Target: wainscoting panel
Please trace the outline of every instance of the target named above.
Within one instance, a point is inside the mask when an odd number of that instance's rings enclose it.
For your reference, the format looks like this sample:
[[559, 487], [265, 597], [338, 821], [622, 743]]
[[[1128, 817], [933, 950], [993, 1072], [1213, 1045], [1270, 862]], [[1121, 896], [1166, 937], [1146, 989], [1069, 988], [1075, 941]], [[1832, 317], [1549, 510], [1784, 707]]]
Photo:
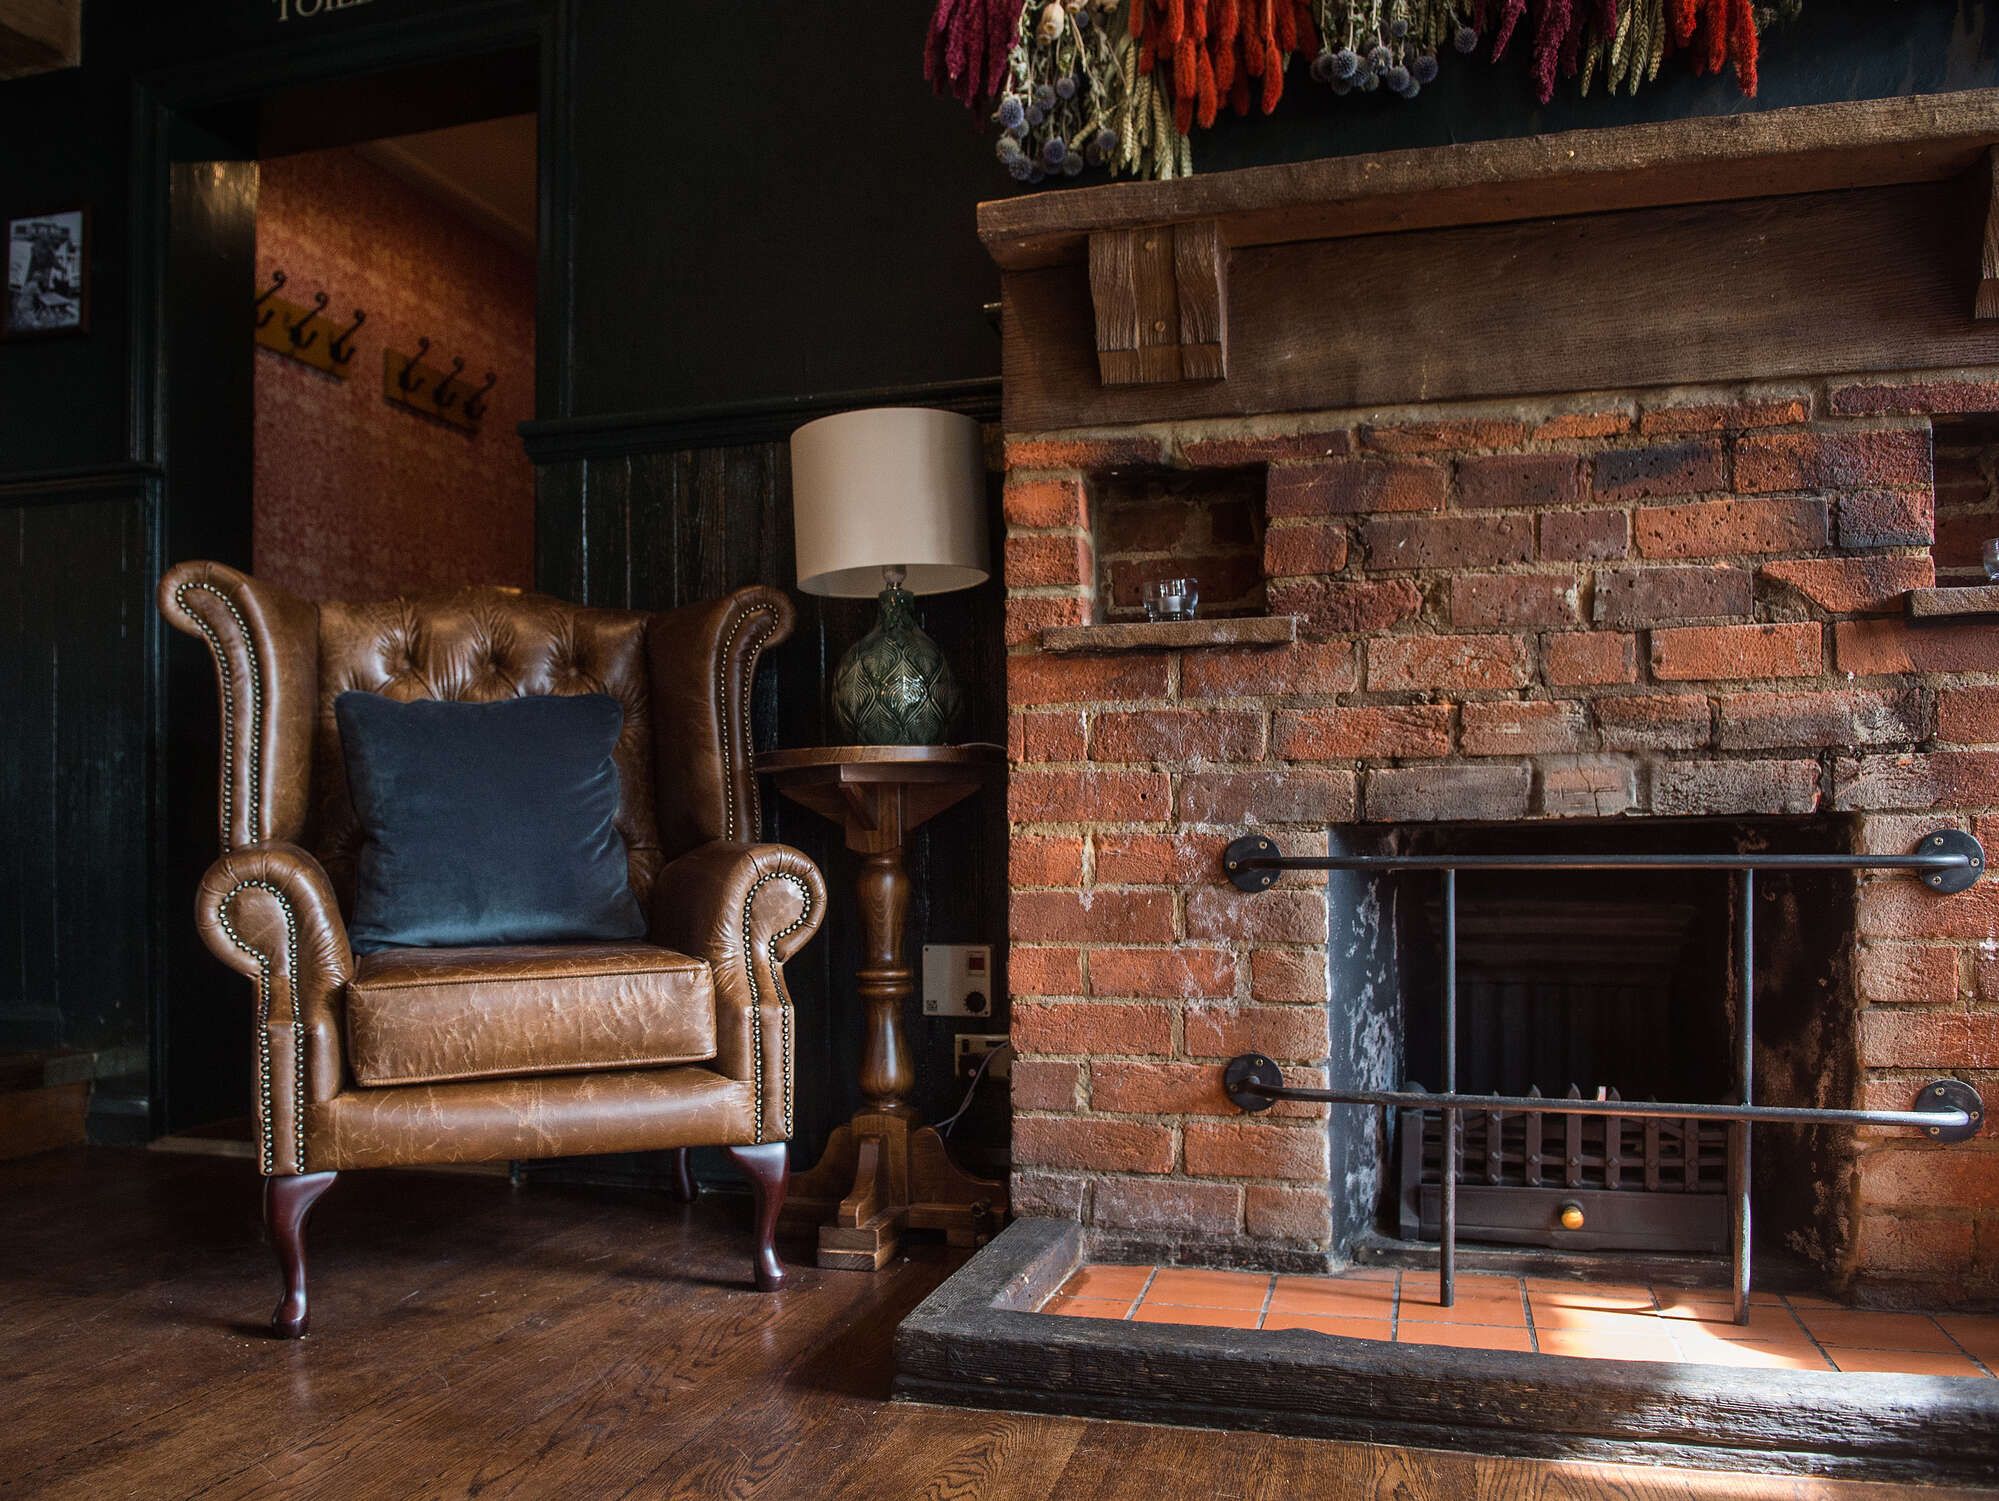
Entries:
[[0, 1051], [143, 1049], [148, 1034], [148, 654], [153, 631], [148, 538], [152, 507], [151, 480], [144, 475], [120, 474], [0, 484], [0, 705], [0, 968]]

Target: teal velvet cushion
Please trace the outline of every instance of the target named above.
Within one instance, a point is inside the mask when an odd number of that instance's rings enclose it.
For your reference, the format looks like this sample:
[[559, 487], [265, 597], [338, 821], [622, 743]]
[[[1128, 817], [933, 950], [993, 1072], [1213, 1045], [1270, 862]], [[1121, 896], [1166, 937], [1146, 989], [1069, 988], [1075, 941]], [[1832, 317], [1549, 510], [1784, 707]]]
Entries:
[[351, 797], [365, 840], [359, 859], [350, 941], [357, 954], [392, 946], [456, 946], [620, 939], [642, 937], [646, 924], [629, 884], [626, 849], [614, 823], [620, 783], [613, 755], [624, 712], [616, 700], [602, 694], [513, 698], [489, 703], [396, 700], [351, 690], [334, 701]]

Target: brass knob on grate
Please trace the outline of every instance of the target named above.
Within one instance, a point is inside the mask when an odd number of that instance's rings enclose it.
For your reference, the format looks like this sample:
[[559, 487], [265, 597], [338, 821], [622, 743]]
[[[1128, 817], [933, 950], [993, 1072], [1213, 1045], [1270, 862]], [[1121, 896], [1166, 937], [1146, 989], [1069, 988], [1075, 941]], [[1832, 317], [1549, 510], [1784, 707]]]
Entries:
[[1585, 1214], [1581, 1204], [1569, 1200], [1561, 1205], [1558, 1212], [1559, 1221], [1562, 1227], [1570, 1231], [1582, 1229], [1585, 1224]]

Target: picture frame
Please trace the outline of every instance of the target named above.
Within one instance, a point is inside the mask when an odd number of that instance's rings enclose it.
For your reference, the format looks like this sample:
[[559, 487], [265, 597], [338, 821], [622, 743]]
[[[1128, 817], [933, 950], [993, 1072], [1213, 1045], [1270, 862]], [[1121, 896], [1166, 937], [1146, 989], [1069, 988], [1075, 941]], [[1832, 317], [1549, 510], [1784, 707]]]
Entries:
[[48, 212], [8, 215], [3, 228], [6, 259], [5, 301], [0, 306], [0, 340], [16, 340], [88, 334], [90, 305], [90, 215], [88, 207], [76, 206]]

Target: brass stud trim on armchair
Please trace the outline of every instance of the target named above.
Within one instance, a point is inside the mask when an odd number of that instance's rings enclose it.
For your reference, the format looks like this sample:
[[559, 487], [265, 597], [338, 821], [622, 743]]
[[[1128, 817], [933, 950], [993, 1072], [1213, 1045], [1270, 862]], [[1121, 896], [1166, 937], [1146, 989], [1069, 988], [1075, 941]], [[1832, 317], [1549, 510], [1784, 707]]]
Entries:
[[248, 691], [251, 717], [250, 744], [245, 758], [249, 804], [246, 819], [252, 844], [260, 839], [259, 814], [261, 803], [261, 749], [263, 738], [263, 714], [262, 675], [253, 632], [233, 600], [211, 584], [190, 580], [175, 589], [175, 603], [207, 639], [217, 670], [224, 710], [221, 754], [220, 847], [225, 854], [233, 849], [233, 794], [235, 754], [235, 694], [227, 653], [219, 635], [188, 603], [186, 595], [196, 590], [213, 596], [236, 621], [249, 665]]
[[[717, 686], [720, 707], [726, 713], [730, 661], [736, 638], [754, 617], [768, 620], [767, 628], [750, 645], [746, 653], [741, 703], [742, 730], [745, 748], [754, 745], [752, 706], [755, 667], [765, 643], [780, 625], [776, 613], [765, 608], [745, 612], [732, 625], [718, 657]], [[725, 728], [721, 741], [725, 790], [724, 839], [736, 839], [737, 809], [734, 793], [736, 778], [731, 737]], [[761, 830], [760, 790], [753, 775], [748, 781], [750, 805], [745, 822], [746, 837], [755, 837]]]
[[247, 942], [230, 920], [229, 909], [236, 896], [246, 889], [260, 889], [275, 899], [284, 915], [286, 936], [286, 980], [293, 988], [294, 1101], [295, 1173], [306, 1173], [305, 1116], [306, 1030], [297, 1014], [297, 916], [290, 900], [277, 886], [264, 881], [245, 880], [230, 889], [217, 905], [217, 923], [237, 948], [254, 959], [258, 967], [258, 1094], [260, 1165], [266, 1177], [276, 1174], [270, 1043], [269, 1031], [273, 1004], [270, 956]]
[[782, 1139], [788, 1140], [793, 1131], [793, 1090], [790, 1024], [791, 1007], [782, 978], [782, 963], [777, 954], [778, 941], [810, 921], [813, 909], [810, 889], [799, 877], [784, 872], [761, 876], [750, 888], [743, 905], [743, 951], [751, 1003], [754, 1110], [754, 1139], [758, 1144], [765, 1141], [763, 1097], [764, 1089], [761, 1001], [755, 964], [752, 915], [756, 897], [765, 885], [777, 880], [791, 885], [800, 897], [802, 912], [793, 922], [771, 933], [767, 946], [767, 958], [770, 965], [780, 1013], [782, 1050], [784, 1115]]

